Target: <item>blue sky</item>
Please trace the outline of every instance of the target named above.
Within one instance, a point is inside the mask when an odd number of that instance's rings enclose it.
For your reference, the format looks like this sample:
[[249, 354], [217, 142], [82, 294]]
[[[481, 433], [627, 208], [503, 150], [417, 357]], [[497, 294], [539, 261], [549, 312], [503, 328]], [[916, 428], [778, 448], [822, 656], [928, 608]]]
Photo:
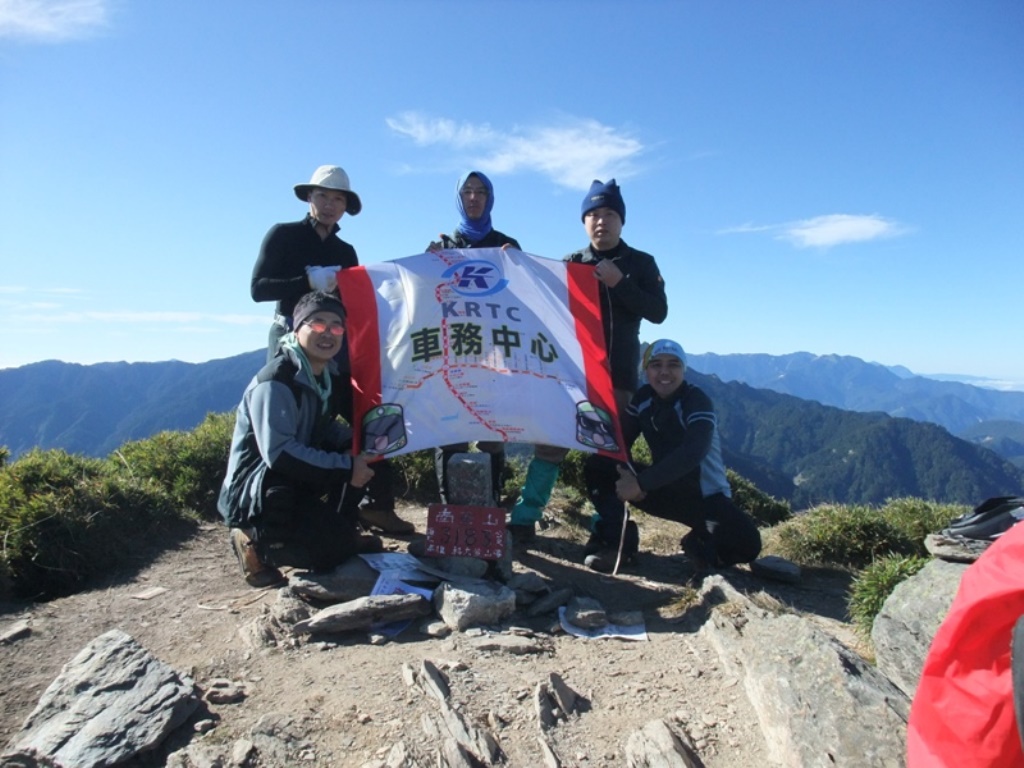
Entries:
[[342, 233], [366, 264], [412, 255], [457, 223], [454, 184], [464, 170], [483, 169], [496, 184], [494, 223], [531, 253], [556, 258], [587, 243], [578, 210], [591, 179], [617, 178], [627, 204], [624, 240], [656, 257], [668, 287], [669, 320], [642, 327], [644, 341], [670, 335], [694, 353], [839, 353], [925, 373], [953, 373], [1024, 382], [1022, 289], [1024, 277], [1024, 3], [1014, 0], [957, 1], [718, 2], [519, 0], [515, 2], [264, 0], [0, 0], [0, 324], [5, 329], [0, 368], [52, 358], [78, 362], [214, 359], [264, 347], [272, 307], [251, 301], [248, 282], [261, 240], [270, 225], [305, 215], [291, 189], [321, 164], [342, 164], [365, 205], [361, 215], [342, 219]]

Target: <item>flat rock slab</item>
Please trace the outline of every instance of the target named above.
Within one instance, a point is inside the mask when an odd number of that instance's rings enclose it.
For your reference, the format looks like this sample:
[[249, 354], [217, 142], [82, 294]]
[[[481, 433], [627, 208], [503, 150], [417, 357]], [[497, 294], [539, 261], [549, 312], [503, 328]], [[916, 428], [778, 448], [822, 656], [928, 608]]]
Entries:
[[115, 765], [156, 746], [172, 731], [186, 721], [199, 704], [194, 682], [154, 657], [127, 634], [114, 629], [95, 639], [67, 664], [46, 691], [0, 761], [4, 764], [63, 766], [78, 768]]
[[368, 629], [374, 625], [421, 617], [431, 613], [432, 609], [430, 602], [418, 594], [395, 594], [363, 597], [326, 608], [308, 619], [297, 623], [292, 627], [293, 635], [316, 632], [335, 632], [358, 629]]
[[762, 578], [789, 583], [798, 583], [801, 578], [801, 570], [798, 565], [778, 556], [771, 555], [757, 559], [750, 564], [751, 572]]

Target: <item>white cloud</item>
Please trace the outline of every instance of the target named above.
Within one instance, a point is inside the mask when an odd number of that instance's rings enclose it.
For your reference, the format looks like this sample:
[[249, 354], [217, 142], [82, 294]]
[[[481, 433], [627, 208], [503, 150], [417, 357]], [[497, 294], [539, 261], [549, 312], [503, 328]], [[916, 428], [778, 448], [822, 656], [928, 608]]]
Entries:
[[108, 20], [109, 0], [0, 0], [0, 38], [17, 38], [49, 42], [56, 42], [85, 36], [98, 28], [105, 26]]
[[784, 226], [779, 238], [791, 241], [798, 247], [820, 247], [824, 248], [847, 243], [869, 241], [897, 236], [904, 233], [905, 229], [893, 221], [876, 215], [863, 215], [831, 214], [796, 222]]
[[550, 126], [517, 127], [507, 132], [496, 130], [488, 124], [459, 123], [445, 118], [433, 118], [414, 112], [407, 112], [386, 121], [391, 130], [410, 139], [418, 146], [447, 146], [460, 154], [459, 165], [470, 164], [488, 173], [508, 174], [521, 171], [531, 171], [543, 174], [559, 185], [573, 189], [587, 189], [594, 179], [625, 178], [635, 174], [635, 160], [647, 149], [640, 141], [623, 132], [590, 119], [571, 118]]
[[907, 233], [909, 229], [895, 221], [876, 215], [831, 214], [783, 224], [759, 225], [748, 223], [721, 230], [718, 234], [737, 234], [763, 232], [774, 232], [776, 239], [788, 241], [800, 248], [816, 247], [825, 248], [850, 243], [871, 241], [899, 236]]

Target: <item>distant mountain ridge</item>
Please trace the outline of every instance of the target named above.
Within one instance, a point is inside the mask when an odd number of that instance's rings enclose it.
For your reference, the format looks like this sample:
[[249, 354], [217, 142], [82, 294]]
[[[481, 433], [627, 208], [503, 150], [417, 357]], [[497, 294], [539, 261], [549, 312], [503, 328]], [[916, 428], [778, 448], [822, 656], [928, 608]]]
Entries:
[[143, 439], [163, 430], [192, 430], [210, 413], [228, 412], [236, 407], [246, 384], [265, 362], [265, 351], [256, 351], [233, 357], [196, 364], [174, 361], [150, 363], [108, 363], [81, 365], [51, 360], [0, 371], [0, 444], [8, 447], [14, 457], [34, 447], [62, 449], [91, 456], [105, 456], [129, 440]]
[[[727, 464], [771, 494], [791, 501], [797, 509], [824, 501], [880, 503], [891, 497], [914, 496], [948, 502], [976, 503], [987, 497], [1021, 492], [1024, 482], [1021, 471], [991, 451], [956, 437], [935, 424], [888, 416], [878, 411], [863, 413], [823, 404], [822, 400], [855, 385], [867, 404], [867, 391], [892, 386], [899, 377], [880, 366], [839, 358], [823, 369], [834, 376], [818, 382], [795, 360], [782, 364], [765, 355], [763, 361], [745, 361], [747, 375], [765, 376], [754, 362], [802, 374], [781, 378], [815, 387], [819, 402], [701, 373], [705, 356], [693, 355], [689, 378], [710, 393], [718, 410]], [[92, 456], [106, 456], [128, 440], [142, 439], [164, 430], [191, 430], [209, 414], [234, 410], [245, 386], [264, 362], [264, 351], [260, 350], [206, 363], [107, 363], [88, 366], [51, 361], [0, 371], [0, 445], [6, 445], [15, 457], [34, 447], [60, 449]]]
[[849, 410], [861, 412], [881, 411], [891, 416], [938, 424], [952, 433], [993, 449], [1020, 466], [1024, 466], [1024, 451], [1018, 452], [1007, 429], [1013, 430], [1013, 424], [1024, 425], [1024, 392], [996, 390], [953, 381], [942, 381], [914, 374], [902, 367], [887, 367], [848, 356], [821, 355], [799, 352], [786, 355], [746, 354], [717, 355], [712, 353], [688, 355], [690, 367], [705, 373], [713, 374], [726, 381], [740, 381], [750, 385]]

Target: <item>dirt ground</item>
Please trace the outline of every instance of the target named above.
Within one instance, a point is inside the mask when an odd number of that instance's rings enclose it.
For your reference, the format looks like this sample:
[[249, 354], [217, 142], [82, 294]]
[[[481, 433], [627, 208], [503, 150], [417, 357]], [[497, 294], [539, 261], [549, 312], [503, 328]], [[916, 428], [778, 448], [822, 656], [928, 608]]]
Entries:
[[[582, 639], [558, 631], [554, 614], [536, 620], [516, 614], [508, 624], [532, 631], [545, 651], [527, 655], [475, 650], [467, 633], [434, 638], [420, 632], [418, 622], [384, 645], [371, 644], [366, 633], [335, 634], [328, 642], [305, 639], [255, 651], [242, 640], [239, 631], [278, 597], [276, 590], [254, 590], [242, 582], [223, 527], [210, 523], [153, 556], [140, 550], [137, 567], [71, 597], [40, 604], [1, 606], [0, 634], [21, 620], [29, 622], [31, 634], [0, 646], [0, 738], [6, 745], [64, 664], [97, 635], [119, 627], [157, 657], [192, 677], [203, 692], [213, 680], [225, 678], [242, 684], [247, 696], [237, 704], [203, 704], [190, 723], [174, 733], [165, 748], [138, 765], [161, 765], [168, 750], [191, 744], [226, 744], [248, 737], [262, 715], [287, 714], [298, 737], [295, 755], [283, 764], [354, 766], [379, 765], [399, 740], [425, 755], [432, 748], [421, 724], [424, 714], [436, 712], [435, 702], [403, 681], [402, 666], [429, 660], [447, 673], [455, 708], [468, 720], [492, 731], [510, 766], [546, 766], [539, 741], [542, 734], [564, 766], [612, 767], [625, 765], [624, 748], [629, 735], [653, 719], [666, 719], [689, 734], [708, 768], [771, 766], [755, 715], [738, 680], [729, 677], [698, 630], [703, 619], [698, 610], [682, 610], [692, 569], [677, 549], [684, 528], [650, 518], [641, 518], [642, 553], [638, 565], [617, 578], [594, 573], [581, 566], [582, 543], [579, 531], [555, 525], [542, 532], [531, 549], [517, 553], [516, 570], [530, 569], [580, 594], [597, 598], [610, 611], [643, 610], [648, 640]], [[847, 575], [829, 571], [805, 572], [801, 585], [763, 581], [741, 566], [724, 574], [743, 593], [766, 592], [856, 649], [856, 639], [844, 617]], [[544, 732], [540, 729], [532, 692], [555, 671], [583, 700], [582, 711]], [[427, 509], [407, 506], [400, 513], [424, 531]], [[387, 548], [404, 552], [408, 540], [385, 538]], [[216, 726], [202, 734], [191, 726], [204, 718]], [[278, 765], [263, 758], [256, 765]]]

